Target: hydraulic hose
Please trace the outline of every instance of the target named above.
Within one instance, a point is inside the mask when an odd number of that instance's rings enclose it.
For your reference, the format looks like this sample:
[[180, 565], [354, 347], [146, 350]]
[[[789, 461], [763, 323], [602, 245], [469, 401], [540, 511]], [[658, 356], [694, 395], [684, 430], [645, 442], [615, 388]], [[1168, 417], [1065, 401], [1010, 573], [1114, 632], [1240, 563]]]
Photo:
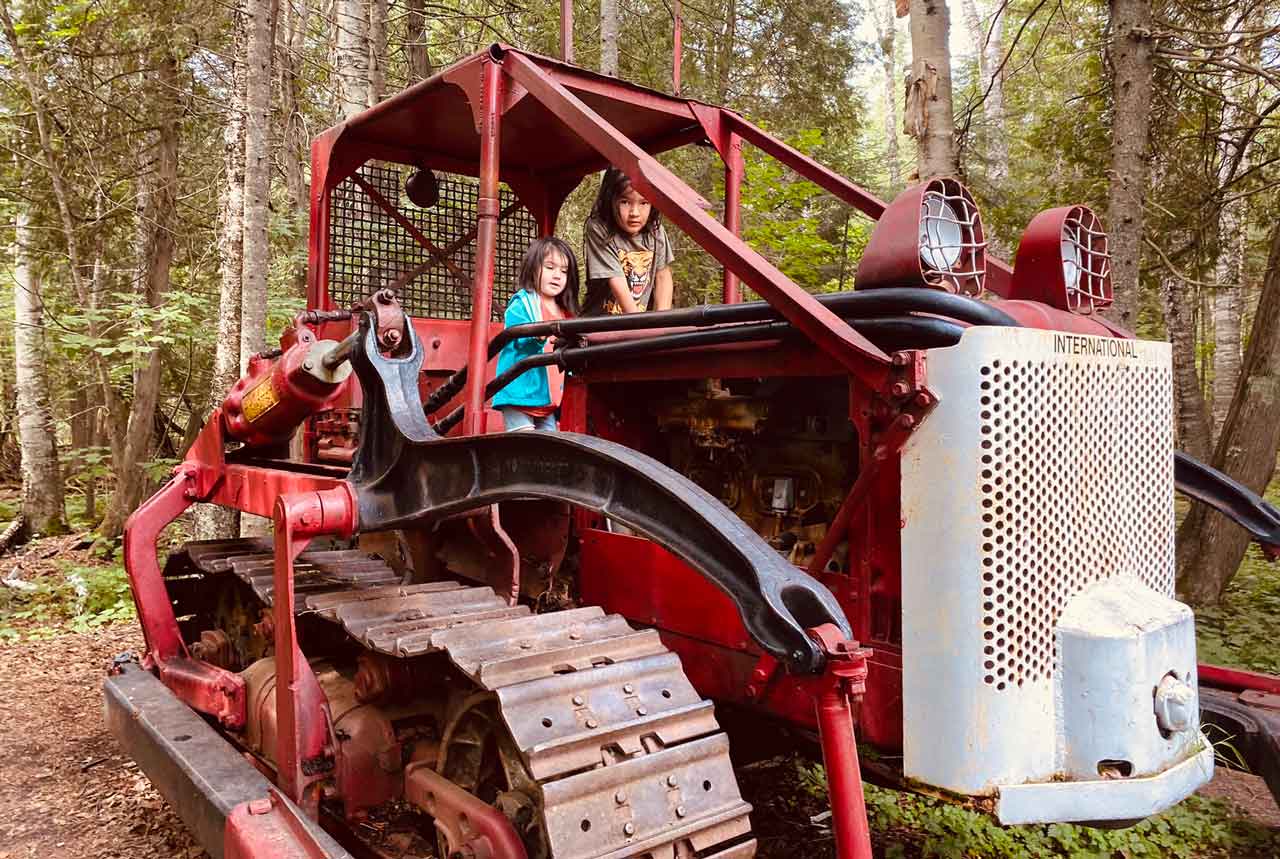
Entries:
[[[595, 363], [655, 352], [715, 345], [783, 339], [796, 333], [791, 323], [783, 321], [765, 322], [720, 326], [713, 329], [669, 334], [638, 340], [622, 341], [578, 347], [565, 347], [527, 357], [518, 361], [486, 385], [485, 398], [486, 402], [526, 371], [538, 367], [557, 365], [566, 370], [580, 369], [590, 362]], [[959, 341], [964, 329], [953, 321], [927, 317], [896, 316], [876, 319], [849, 320], [851, 325], [879, 347], [888, 351], [935, 348], [953, 345]], [[465, 410], [460, 405], [435, 426], [437, 432], [444, 435], [462, 419]]]
[[[505, 329], [490, 341], [487, 355], [491, 359], [511, 340], [524, 337], [571, 336], [665, 327], [704, 327], [780, 319], [779, 311], [763, 301], [727, 305], [710, 305], [644, 313], [598, 316], [525, 324]], [[972, 325], [1018, 327], [1018, 322], [997, 307], [968, 297], [920, 287], [898, 287], [882, 289], [824, 294], [815, 296], [820, 303], [847, 320], [859, 320], [910, 313], [932, 314]], [[469, 369], [464, 366], [428, 396], [424, 404], [426, 414], [431, 415], [460, 392], [465, 384]]]

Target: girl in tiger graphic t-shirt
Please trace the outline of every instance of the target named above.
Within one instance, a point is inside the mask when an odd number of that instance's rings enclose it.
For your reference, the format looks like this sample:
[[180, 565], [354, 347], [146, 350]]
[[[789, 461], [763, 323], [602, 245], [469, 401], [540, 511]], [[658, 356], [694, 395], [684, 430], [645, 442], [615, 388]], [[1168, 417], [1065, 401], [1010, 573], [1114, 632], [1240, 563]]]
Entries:
[[605, 173], [591, 214], [584, 227], [584, 252], [587, 282], [587, 291], [582, 310], [583, 315], [615, 314], [668, 309], [672, 306], [673, 285], [670, 266], [674, 258], [672, 248], [661, 222], [661, 216], [634, 187], [622, 171], [611, 167]]

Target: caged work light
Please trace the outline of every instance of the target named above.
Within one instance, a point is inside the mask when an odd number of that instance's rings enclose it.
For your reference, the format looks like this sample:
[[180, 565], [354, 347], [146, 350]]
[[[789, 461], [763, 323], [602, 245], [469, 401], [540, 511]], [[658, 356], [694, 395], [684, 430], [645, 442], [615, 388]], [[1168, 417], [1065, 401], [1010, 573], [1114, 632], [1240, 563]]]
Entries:
[[860, 289], [899, 286], [926, 286], [964, 295], [981, 295], [986, 272], [986, 242], [978, 208], [969, 192], [957, 179], [937, 178], [906, 189], [892, 202], [879, 219], [857, 271], [856, 287]]
[[1009, 298], [1035, 300], [1063, 310], [1088, 315], [1111, 306], [1113, 299], [1108, 239], [1100, 219], [1087, 207], [1079, 205], [1050, 209], [1040, 213], [1029, 223], [1023, 234], [1017, 251]]

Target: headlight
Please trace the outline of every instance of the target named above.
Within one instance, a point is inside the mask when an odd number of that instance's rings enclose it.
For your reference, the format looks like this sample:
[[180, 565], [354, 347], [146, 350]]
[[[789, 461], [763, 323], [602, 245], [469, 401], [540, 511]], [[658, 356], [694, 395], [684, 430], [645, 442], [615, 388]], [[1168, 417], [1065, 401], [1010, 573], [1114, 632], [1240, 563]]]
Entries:
[[1090, 314], [1110, 306], [1113, 300], [1108, 240], [1100, 219], [1087, 207], [1078, 205], [1045, 210], [1032, 219], [1023, 234], [1017, 251], [1009, 298], [1033, 300], [1078, 314]]
[[965, 295], [977, 295], [982, 292], [986, 271], [985, 240], [979, 211], [970, 194], [957, 179], [937, 178], [904, 190], [886, 209], [879, 220], [860, 263], [856, 277], [856, 287], [860, 289], [895, 286], [927, 286]]

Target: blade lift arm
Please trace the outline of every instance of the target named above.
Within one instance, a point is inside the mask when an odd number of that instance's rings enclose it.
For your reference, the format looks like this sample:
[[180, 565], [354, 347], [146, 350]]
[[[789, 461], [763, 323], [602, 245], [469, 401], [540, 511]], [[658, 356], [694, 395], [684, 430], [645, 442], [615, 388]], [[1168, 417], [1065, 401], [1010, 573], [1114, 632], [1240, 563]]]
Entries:
[[364, 434], [349, 477], [355, 490], [360, 531], [375, 531], [438, 519], [513, 498], [536, 497], [568, 502], [602, 513], [656, 542], [694, 567], [733, 600], [748, 632], [759, 646], [797, 671], [816, 673], [823, 670], [827, 657], [806, 630], [831, 623], [850, 639], [852, 629], [832, 594], [824, 585], [790, 565], [720, 502], [689, 479], [642, 454], [607, 440], [573, 433], [505, 433], [454, 438], [441, 437], [426, 423], [417, 384], [423, 351], [411, 326], [406, 326], [408, 353], [403, 357], [389, 357], [380, 352], [365, 317], [351, 359], [364, 393]]

